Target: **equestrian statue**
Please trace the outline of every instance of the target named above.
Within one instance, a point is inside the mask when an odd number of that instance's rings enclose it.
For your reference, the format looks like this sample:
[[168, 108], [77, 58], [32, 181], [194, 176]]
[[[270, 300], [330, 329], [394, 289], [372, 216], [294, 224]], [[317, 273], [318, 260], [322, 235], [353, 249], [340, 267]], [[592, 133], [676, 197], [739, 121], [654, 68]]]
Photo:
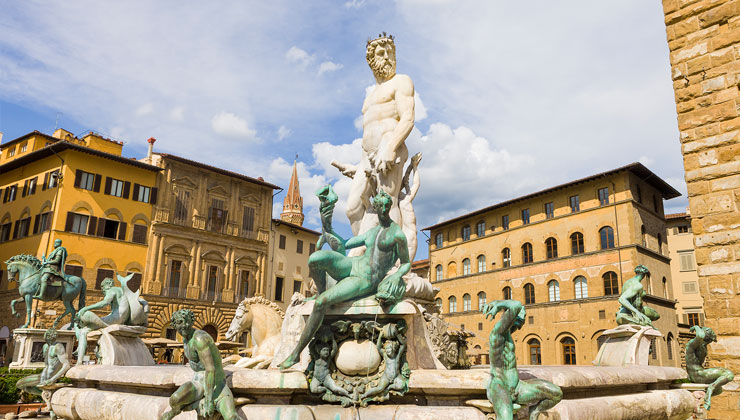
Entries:
[[[48, 257], [42, 255], [42, 261], [31, 255], [22, 254], [14, 256], [6, 261], [10, 281], [18, 281], [18, 290], [21, 297], [10, 302], [13, 316], [20, 317], [15, 308], [15, 304], [24, 300], [26, 307], [26, 323], [19, 328], [27, 328], [31, 320], [33, 299], [49, 302], [58, 300], [63, 302], [65, 311], [55, 319], [52, 327], [55, 328], [61, 319], [69, 313], [73, 321], [76, 315], [76, 311], [72, 303], [75, 298], [79, 296], [78, 308], [85, 306], [86, 282], [82, 277], [64, 274], [67, 252], [63, 246], [61, 239], [55, 239], [54, 248]], [[72, 330], [74, 322], [70, 322], [68, 329]]]

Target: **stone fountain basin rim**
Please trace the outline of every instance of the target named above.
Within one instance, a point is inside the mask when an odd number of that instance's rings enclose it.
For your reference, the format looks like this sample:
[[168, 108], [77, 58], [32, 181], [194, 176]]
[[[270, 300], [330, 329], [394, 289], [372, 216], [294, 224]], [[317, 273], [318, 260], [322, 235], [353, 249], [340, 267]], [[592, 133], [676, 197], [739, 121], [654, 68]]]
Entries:
[[[550, 381], [565, 389], [596, 388], [606, 388], [644, 384], [668, 383], [688, 377], [681, 368], [649, 366], [602, 367], [592, 366], [520, 366], [519, 370], [521, 379], [539, 378]], [[84, 387], [92, 383], [114, 385], [160, 388], [175, 388], [191, 379], [194, 373], [186, 366], [155, 366], [151, 367], [139, 366], [105, 366], [85, 365], [74, 367], [67, 372], [67, 376], [75, 383], [84, 383]], [[409, 382], [410, 392], [440, 395], [466, 395], [479, 393], [484, 390], [489, 378], [489, 372], [487, 368], [482, 367], [468, 370], [413, 370]], [[256, 392], [275, 395], [283, 395], [295, 392], [305, 392], [307, 385], [306, 376], [300, 371], [258, 370], [226, 367], [230, 387], [240, 393], [249, 393]]]

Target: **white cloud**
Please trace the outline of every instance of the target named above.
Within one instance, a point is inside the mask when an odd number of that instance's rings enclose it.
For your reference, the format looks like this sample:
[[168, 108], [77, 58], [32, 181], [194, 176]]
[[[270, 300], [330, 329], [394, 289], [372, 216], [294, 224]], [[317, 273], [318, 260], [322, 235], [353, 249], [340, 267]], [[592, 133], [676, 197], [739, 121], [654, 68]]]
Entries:
[[170, 116], [171, 120], [176, 121], [183, 121], [184, 117], [185, 107], [183, 106], [178, 106], [173, 108], [170, 112]]
[[344, 66], [343, 65], [339, 63], [335, 63], [331, 61], [324, 61], [326, 62], [322, 62], [319, 66], [318, 73], [320, 75], [324, 73], [337, 71], [338, 70], [343, 68]]
[[213, 131], [224, 136], [229, 137], [247, 139], [254, 139], [256, 135], [256, 131], [249, 128], [246, 120], [232, 113], [226, 112], [221, 112], [212, 118], [211, 123]]
[[305, 68], [314, 61], [315, 57], [309, 54], [304, 50], [295, 46], [293, 46], [286, 52], [285, 56], [288, 61], [292, 63], [296, 63], [300, 68]]
[[414, 92], [415, 108], [415, 122], [421, 121], [427, 118], [428, 114], [426, 108], [421, 99], [417, 91]]
[[655, 160], [647, 156], [640, 156], [638, 160], [639, 162], [648, 167], [650, 167], [655, 161]]
[[349, 9], [352, 8], [360, 8], [364, 6], [366, 2], [366, 0], [351, 0], [346, 2], [345, 2], [344, 6]]
[[146, 116], [152, 114], [154, 110], [154, 105], [150, 103], [147, 103], [142, 105], [136, 109], [135, 114], [138, 116]]
[[278, 140], [280, 141], [292, 134], [292, 130], [282, 125], [281, 125], [278, 130]]

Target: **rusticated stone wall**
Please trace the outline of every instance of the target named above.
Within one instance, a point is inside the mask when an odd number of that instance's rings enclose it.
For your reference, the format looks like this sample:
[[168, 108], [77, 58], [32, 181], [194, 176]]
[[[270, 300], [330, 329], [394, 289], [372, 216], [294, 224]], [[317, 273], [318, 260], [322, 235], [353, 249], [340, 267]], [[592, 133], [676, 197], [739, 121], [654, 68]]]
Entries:
[[[695, 241], [700, 288], [704, 301], [706, 324], [718, 333], [718, 343], [710, 345], [709, 362], [710, 366], [725, 366], [740, 375], [740, 141], [740, 34], [740, 1], [716, 0], [663, 0], [671, 67], [690, 208]], [[736, 376], [735, 381], [725, 386], [726, 392], [712, 399], [711, 417], [719, 419], [735, 419], [739, 417], [740, 376]]]

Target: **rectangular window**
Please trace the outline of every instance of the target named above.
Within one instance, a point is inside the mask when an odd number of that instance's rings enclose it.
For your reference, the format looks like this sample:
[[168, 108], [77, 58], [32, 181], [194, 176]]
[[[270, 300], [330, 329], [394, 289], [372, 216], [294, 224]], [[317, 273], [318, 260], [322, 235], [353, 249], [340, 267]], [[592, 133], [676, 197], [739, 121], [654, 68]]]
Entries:
[[0, 226], [0, 243], [3, 242], [10, 240], [11, 229], [11, 225], [12, 226], [10, 222], [7, 223]]
[[28, 144], [28, 142], [24, 142], [20, 147], [20, 153], [26, 152]]
[[93, 191], [95, 183], [95, 174], [90, 173], [79, 170], [78, 169], [76, 177], [76, 181], [77, 187], [86, 190]]
[[64, 272], [65, 270], [65, 274], [71, 275], [73, 276], [82, 277], [83, 272], [83, 268], [82, 266], [72, 265], [65, 265]]
[[689, 326], [696, 326], [700, 325], [700, 320], [699, 313], [688, 313], [687, 316], [687, 322]]
[[174, 223], [180, 225], [186, 225], [188, 217], [188, 211], [190, 204], [190, 191], [179, 189], [178, 190], [175, 197], [174, 219]]
[[117, 239], [118, 235], [119, 222], [114, 220], [108, 219], [99, 218], [98, 223], [97, 236], [113, 239]]
[[101, 288], [101, 284], [104, 279], [109, 278], [113, 279], [114, 275], [114, 271], [109, 269], [98, 268], [97, 272], [95, 288], [96, 290], [100, 290]]
[[109, 196], [110, 195], [118, 197], [122, 197], [123, 195], [124, 182], [120, 180], [109, 178], [110, 182]]
[[50, 230], [52, 217], [51, 218], [52, 212], [46, 212], [38, 215], [38, 219], [36, 220], [36, 224], [34, 228], [34, 233], [41, 233]]
[[476, 233], [478, 238], [485, 236], [485, 222], [483, 221], [479, 221], [476, 225]]
[[217, 266], [209, 265], [207, 272], [207, 279], [206, 300], [214, 301], [217, 300], [217, 296], [216, 292], [218, 281], [219, 273], [219, 269]]
[[608, 205], [609, 203], [609, 192], [608, 187], [606, 188], [602, 188], [598, 189], [598, 194], [599, 202], [601, 206]]
[[301, 291], [302, 286], [302, 282], [297, 280], [294, 280], [293, 285], [293, 293], [300, 293]]
[[296, 252], [299, 254], [302, 254], [303, 252], [303, 241], [301, 240], [297, 240]]
[[48, 174], [48, 178], [46, 182], [46, 189], [54, 188], [57, 186], [58, 182], [58, 178], [59, 170], [54, 170]]
[[146, 225], [134, 225], [133, 227], [132, 242], [142, 244], [146, 244], [147, 240], [147, 234], [148, 230]]
[[552, 202], [547, 202], [549, 203], [545, 203], [545, 210], [546, 218], [549, 219], [553, 218], [554, 216], [554, 206]]
[[604, 319], [606, 318], [606, 314], [605, 310], [599, 310], [599, 319]]
[[243, 208], [242, 232], [242, 236], [246, 236], [250, 234], [254, 231], [255, 210], [253, 207], [245, 206]]
[[688, 294], [694, 294], [698, 293], [698, 285], [696, 282], [692, 281], [687, 281], [689, 282], [682, 282], [682, 285], [683, 293]]
[[228, 211], [223, 209], [224, 205], [223, 200], [213, 198], [212, 205], [210, 209], [209, 218], [209, 230], [213, 232], [222, 232], [226, 224]]
[[681, 226], [677, 226], [676, 231], [677, 234], [685, 234], [690, 232], [690, 227], [687, 225], [679, 225]]
[[504, 215], [503, 217], [502, 215], [502, 226], [503, 230], [508, 230], [509, 228], [509, 217], [508, 215]]
[[462, 228], [462, 239], [463, 241], [467, 241], [470, 240], [470, 236], [471, 230], [470, 226], [467, 225]]
[[680, 264], [680, 271], [691, 271], [695, 270], [694, 253], [693, 251], [689, 251], [685, 252], [679, 252]]
[[27, 218], [22, 219], [17, 222], [16, 231], [14, 234], [17, 239], [28, 237], [29, 233], [31, 218], [27, 216]]
[[182, 261], [176, 260], [170, 260], [169, 273], [169, 296], [174, 297], [178, 296], [179, 293], [180, 283], [182, 272]]
[[13, 185], [5, 189], [4, 197], [3, 198], [3, 202], [11, 202], [15, 200], [17, 196], [17, 185]]
[[282, 302], [283, 300], [283, 290], [284, 278], [280, 277], [276, 277], [275, 282], [275, 301]]
[[569, 199], [570, 209], [571, 207], [571, 212], [576, 212], [580, 211], [580, 202], [579, 197], [580, 196], [576, 195], [575, 196], [571, 196]]
[[7, 157], [11, 157], [15, 155], [15, 152], [16, 150], [14, 146], [13, 148], [9, 149], [7, 155]]
[[[87, 234], [87, 229], [89, 218], [89, 216], [75, 213], [70, 213], [72, 216], [72, 222], [69, 231], [74, 233], [83, 234]], [[68, 218], [69, 221], [69, 215]]]
[[35, 194], [37, 185], [37, 177], [33, 177], [35, 178], [30, 179], [28, 185], [28, 190], [27, 195], [31, 195]]
[[529, 209], [525, 209], [521, 211], [521, 213], [522, 223], [525, 224], [525, 225], [530, 223], [530, 216]]
[[315, 252], [316, 250], [316, 244], [312, 242], [312, 243], [309, 244], [309, 255]]
[[240, 270], [240, 282], [239, 295], [241, 299], [247, 298], [248, 297], [252, 297], [254, 290], [250, 294], [249, 281], [249, 274], [250, 274], [248, 270]]
[[135, 183], [134, 191], [134, 195], [133, 199], [140, 202], [149, 203], [151, 193], [151, 189], [152, 188], [136, 184]]
[[280, 235], [279, 238], [279, 249], [286, 249], [286, 241], [287, 239], [285, 235]]

